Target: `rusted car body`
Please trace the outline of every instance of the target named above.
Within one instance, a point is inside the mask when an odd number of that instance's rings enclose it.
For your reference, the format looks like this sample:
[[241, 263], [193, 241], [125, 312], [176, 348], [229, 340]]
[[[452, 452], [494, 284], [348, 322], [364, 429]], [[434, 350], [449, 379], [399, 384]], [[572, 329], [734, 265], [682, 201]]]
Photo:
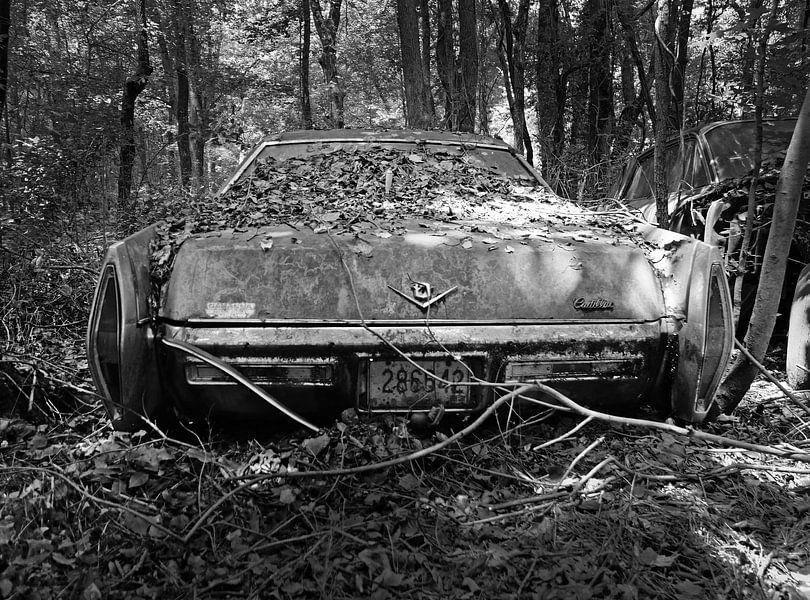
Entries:
[[[747, 194], [736, 194], [736, 202], [729, 201], [727, 197], [707, 200], [718, 184], [741, 179], [750, 174], [754, 166], [755, 124], [753, 120], [738, 120], [712, 123], [684, 133], [682, 141], [680, 136], [670, 140], [666, 147], [666, 166], [671, 229], [723, 248], [727, 265], [736, 263], [747, 216]], [[797, 389], [810, 389], [810, 311], [808, 307], [808, 278], [806, 241], [797, 237], [791, 250], [780, 313], [790, 316], [787, 326], [787, 370], [789, 382]], [[627, 163], [611, 194], [653, 224], [657, 222], [655, 200], [653, 196], [653, 149], [649, 149]], [[744, 331], [753, 303], [759, 276], [759, 263], [768, 237], [771, 206], [759, 203], [750, 249], [754, 262], [743, 283], [740, 331]], [[796, 124], [796, 119], [766, 119], [763, 123], [762, 164], [767, 167], [779, 166], [784, 157]], [[810, 204], [806, 193], [799, 210], [799, 223], [810, 221]]]
[[[257, 232], [232, 230], [191, 236], [180, 246], [158, 311], [150, 311], [149, 244], [156, 234], [154, 226], [113, 245], [105, 256], [88, 329], [88, 349], [92, 373], [116, 427], [130, 430], [169, 407], [187, 415], [264, 423], [286, 419], [261, 391], [302, 423], [324, 422], [350, 406], [365, 414], [392, 412], [408, 416], [440, 407], [443, 411], [465, 413], [483, 410], [501, 390], [477, 382], [544, 382], [586, 405], [627, 412], [645, 400], [666, 406], [669, 414], [697, 423], [706, 415], [732, 347], [731, 307], [719, 250], [701, 242], [649, 226], [625, 224], [633, 241], [622, 240], [615, 229], [582, 226], [600, 220], [549, 194], [538, 174], [504, 143], [486, 138], [434, 132], [345, 132], [299, 132], [268, 139], [246, 158], [224, 189], [249, 176], [256, 161], [270, 152], [304, 154], [322, 152], [324, 140], [332, 146], [368, 143], [457, 150], [498, 168], [499, 172], [531, 179], [548, 201], [524, 200], [522, 208], [532, 217], [521, 223], [494, 215], [494, 221], [455, 219], [403, 219], [393, 234], [379, 236], [340, 231], [327, 233], [281, 224]], [[488, 199], [478, 194], [476, 203], [486, 208]]]

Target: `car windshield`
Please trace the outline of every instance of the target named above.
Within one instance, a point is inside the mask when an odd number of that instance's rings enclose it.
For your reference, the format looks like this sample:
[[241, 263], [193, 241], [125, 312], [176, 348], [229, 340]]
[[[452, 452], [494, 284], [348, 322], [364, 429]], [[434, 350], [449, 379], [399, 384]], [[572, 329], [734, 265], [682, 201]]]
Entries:
[[[753, 169], [753, 158], [755, 143], [755, 122], [738, 122], [721, 125], [706, 132], [705, 136], [712, 153], [711, 159], [712, 165], [720, 180], [743, 177]], [[783, 121], [763, 121], [763, 143], [762, 150], [763, 164], [781, 164], [790, 141], [796, 121], [787, 120]]]
[[476, 168], [490, 170], [493, 174], [512, 179], [520, 179], [531, 185], [544, 182], [539, 181], [535, 173], [505, 147], [453, 142], [417, 142], [409, 140], [385, 140], [363, 141], [319, 140], [317, 141], [300, 141], [272, 143], [264, 147], [240, 176], [239, 180], [252, 173], [256, 165], [268, 159], [281, 162], [291, 159], [304, 159], [340, 152], [362, 156], [383, 148], [406, 152], [411, 150], [432, 155], [441, 160], [443, 156], [455, 162], [460, 161]]

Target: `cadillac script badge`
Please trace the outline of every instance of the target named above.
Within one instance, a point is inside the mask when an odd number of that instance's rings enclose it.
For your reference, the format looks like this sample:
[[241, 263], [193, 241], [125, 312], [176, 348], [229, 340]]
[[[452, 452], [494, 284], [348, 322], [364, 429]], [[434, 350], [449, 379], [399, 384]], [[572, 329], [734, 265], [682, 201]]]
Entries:
[[457, 285], [441, 293], [434, 296], [431, 284], [419, 281], [412, 281], [411, 287], [412, 297], [390, 285], [386, 286], [400, 296], [415, 305], [425, 312], [429, 307], [443, 299], [456, 290], [457, 290]]
[[573, 305], [576, 310], [586, 311], [603, 310], [614, 310], [615, 304], [612, 300], [608, 300], [600, 297], [593, 299], [583, 297], [579, 297], [573, 300]]

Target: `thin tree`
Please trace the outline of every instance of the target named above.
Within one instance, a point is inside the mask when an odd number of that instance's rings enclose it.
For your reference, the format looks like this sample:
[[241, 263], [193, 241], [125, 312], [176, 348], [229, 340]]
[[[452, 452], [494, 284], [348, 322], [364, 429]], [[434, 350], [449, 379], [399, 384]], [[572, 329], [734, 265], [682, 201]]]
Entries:
[[187, 64], [186, 48], [187, 12], [184, 5], [184, 0], [174, 0], [173, 29], [175, 48], [174, 64], [175, 74], [175, 115], [177, 126], [176, 140], [177, 144], [180, 170], [180, 182], [183, 187], [188, 187], [191, 179], [192, 163], [190, 141], [189, 106], [189, 82]]
[[457, 99], [455, 70], [456, 72], [456, 59], [454, 45], [452, 0], [437, 0], [438, 10], [436, 50], [436, 58], [437, 70], [444, 97], [444, 108], [443, 127], [452, 130], [457, 130]]
[[525, 116], [525, 46], [528, 23], [529, 0], [520, 0], [516, 16], [512, 19], [512, 9], [508, 0], [498, 0], [498, 10], [491, 6], [491, 13], [499, 35], [497, 50], [503, 76], [505, 89], [515, 134], [514, 141], [516, 149], [525, 155], [529, 162], [533, 162], [533, 152]]
[[426, 97], [429, 107], [429, 111], [434, 121], [436, 117], [435, 103], [432, 91], [431, 80], [431, 29], [429, 0], [419, 0], [418, 8], [421, 40], [421, 50], [422, 72], [424, 78], [426, 90]]
[[[10, 40], [10, 18], [11, 0], [0, 0], [0, 122], [2, 122], [6, 105], [8, 82], [8, 59]], [[10, 166], [11, 161], [10, 146], [6, 151], [7, 160]], [[9, 138], [10, 134], [6, 127], [6, 137]]]
[[656, 202], [656, 216], [659, 227], [665, 228], [669, 227], [667, 169], [666, 162], [666, 142], [669, 134], [678, 127], [673, 108], [671, 92], [669, 85], [671, 68], [671, 59], [675, 59], [671, 47], [670, 7], [669, 0], [657, 0], [654, 27], [656, 42], [654, 53], [656, 103], [656, 116], [654, 162], [654, 191]]
[[301, 28], [300, 61], [300, 92], [301, 114], [301, 125], [303, 129], [312, 129], [313, 125], [312, 121], [312, 117], [310, 93], [310, 60], [311, 28], [310, 21], [311, 15], [310, 4], [310, 0], [301, 0]]
[[134, 158], [136, 154], [136, 148], [134, 130], [136, 101], [140, 93], [144, 90], [153, 71], [150, 61], [148, 46], [148, 41], [146, 7], [146, 0], [137, 0], [135, 4], [137, 35], [136, 33], [137, 56], [137, 63], [134, 72], [128, 76], [124, 84], [121, 104], [120, 119], [121, 126], [120, 159], [118, 181], [118, 196], [119, 206], [124, 212], [129, 212]]
[[479, 62], [477, 21], [475, 0], [458, 0], [459, 24], [459, 81], [457, 87], [459, 93], [458, 100], [458, 122], [457, 127], [459, 131], [473, 132], [476, 120], [476, 101], [477, 95]]
[[[756, 47], [756, 66], [754, 76], [754, 85], [751, 98], [754, 109], [755, 140], [753, 158], [752, 180], [749, 187], [746, 221], [742, 240], [740, 244], [737, 272], [734, 284], [733, 294], [735, 314], [735, 323], [738, 328], [738, 338], [742, 335], [747, 324], [743, 308], [746, 303], [744, 297], [744, 285], [751, 277], [746, 275], [754, 237], [753, 225], [755, 220], [757, 207], [756, 196], [762, 162], [764, 101], [766, 84], [765, 80], [767, 57], [767, 47], [770, 36], [776, 24], [776, 15], [779, 4], [779, 0], [773, 0], [769, 16]], [[757, 29], [759, 29], [759, 17], [757, 17]]]
[[[762, 261], [761, 274], [750, 322], [743, 343], [754, 358], [759, 361], [763, 359], [772, 335], [783, 287], [786, 267], [794, 232], [804, 179], [810, 159], [810, 86], [808, 86], [777, 184], [772, 221]], [[716, 400], [719, 408], [728, 414], [737, 406], [752, 383], [758, 371], [757, 367], [741, 353], [734, 361], [718, 392]]]
[[614, 117], [613, 110], [613, 101], [610, 28], [608, 9], [604, 0], [588, 0], [583, 7], [583, 37], [585, 41], [587, 57], [583, 73], [587, 83], [587, 148], [592, 166], [599, 164], [608, 151], [608, 140]]
[[310, 0], [313, 19], [322, 49], [319, 61], [323, 71], [325, 83], [328, 89], [329, 99], [329, 121], [331, 126], [335, 128], [343, 128], [345, 123], [344, 114], [344, 107], [345, 93], [337, 65], [337, 38], [340, 21], [342, 0], [330, 0], [329, 13], [325, 18], [320, 0]]
[[195, 189], [201, 190], [205, 181], [205, 144], [208, 134], [208, 105], [206, 95], [206, 82], [203, 76], [203, 67], [201, 63], [200, 44], [194, 16], [197, 11], [193, 10], [193, 1], [186, 0], [185, 37], [188, 81], [189, 85], [189, 138], [192, 161], [192, 173]]
[[424, 73], [424, 64], [421, 53], [419, 18], [417, 12], [417, 0], [397, 0], [396, 4], [400, 43], [400, 48], [405, 96], [406, 116], [406, 124], [410, 127], [422, 129], [430, 128], [433, 122], [431, 94], [427, 79]]

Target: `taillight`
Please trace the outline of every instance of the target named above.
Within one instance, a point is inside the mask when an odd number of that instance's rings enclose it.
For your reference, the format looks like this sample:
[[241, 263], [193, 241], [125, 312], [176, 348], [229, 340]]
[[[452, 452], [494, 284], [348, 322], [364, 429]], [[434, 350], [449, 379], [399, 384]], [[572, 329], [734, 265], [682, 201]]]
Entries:
[[108, 265], [104, 270], [100, 279], [89, 334], [90, 358], [95, 364], [100, 390], [116, 407], [121, 405], [120, 347], [121, 329], [120, 301], [115, 269], [112, 265]]
[[714, 264], [711, 268], [711, 272], [708, 297], [704, 324], [705, 330], [704, 337], [703, 362], [700, 369], [696, 403], [701, 403], [705, 406], [713, 396], [721, 377], [733, 343], [733, 331], [730, 325], [732, 321], [730, 303], [725, 281], [725, 276], [720, 265]]

